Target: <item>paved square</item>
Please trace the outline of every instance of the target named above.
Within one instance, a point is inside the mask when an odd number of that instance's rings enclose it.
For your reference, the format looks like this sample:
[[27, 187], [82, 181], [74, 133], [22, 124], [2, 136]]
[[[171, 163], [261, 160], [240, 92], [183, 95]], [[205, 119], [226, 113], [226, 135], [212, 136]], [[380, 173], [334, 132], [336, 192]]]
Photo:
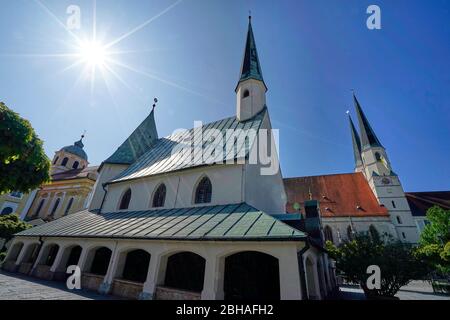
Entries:
[[[403, 287], [397, 292], [396, 296], [401, 300], [450, 300], [450, 296], [439, 294], [433, 293], [432, 287], [428, 282], [424, 281], [412, 281], [411, 283]], [[340, 287], [339, 299], [346, 300], [365, 300], [363, 290], [356, 286], [345, 285]]]
[[114, 300], [119, 299], [116, 297], [108, 296], [85, 290], [71, 290], [67, 289], [64, 282], [48, 281], [25, 276], [14, 273], [8, 273], [4, 271], [0, 271], [0, 300]]

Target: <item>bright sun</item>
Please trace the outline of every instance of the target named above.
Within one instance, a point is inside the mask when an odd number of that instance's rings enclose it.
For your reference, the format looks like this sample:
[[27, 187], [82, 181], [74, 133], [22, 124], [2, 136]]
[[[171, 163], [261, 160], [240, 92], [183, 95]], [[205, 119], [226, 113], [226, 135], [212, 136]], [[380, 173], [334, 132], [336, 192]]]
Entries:
[[94, 42], [83, 42], [80, 46], [80, 56], [83, 61], [87, 64], [92, 67], [101, 67], [105, 64], [106, 60], [107, 53], [104, 47], [100, 43]]

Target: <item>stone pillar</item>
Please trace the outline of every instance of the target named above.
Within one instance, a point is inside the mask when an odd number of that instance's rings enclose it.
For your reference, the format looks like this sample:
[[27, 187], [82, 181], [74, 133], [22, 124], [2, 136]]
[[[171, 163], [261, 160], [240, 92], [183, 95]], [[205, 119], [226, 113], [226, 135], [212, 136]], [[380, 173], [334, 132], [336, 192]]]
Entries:
[[24, 243], [24, 245], [18, 257], [17, 256], [16, 264], [17, 266], [21, 264], [23, 261], [27, 252], [29, 249], [29, 247], [35, 244], [34, 242], [30, 242], [28, 243]]
[[43, 243], [40, 248], [38, 255], [35, 262], [34, 263], [32, 267], [32, 271], [30, 272], [34, 272], [33, 271], [40, 262], [45, 251], [47, 251], [46, 249], [48, 245], [48, 244]]
[[102, 294], [107, 294], [110, 292], [116, 271], [118, 263], [119, 257], [119, 251], [117, 247], [113, 250], [109, 264], [108, 269], [103, 281], [104, 282], [100, 285], [99, 292]]
[[224, 259], [213, 256], [206, 260], [204, 281], [203, 289], [201, 293], [201, 300], [223, 300], [224, 296], [224, 288], [223, 290], [224, 282]]
[[[14, 248], [17, 243], [20, 243], [20, 241], [14, 240], [11, 244], [8, 249], [8, 251], [4, 259], [5, 262], [10, 260], [11, 255], [15, 252]], [[16, 261], [16, 263], [18, 259], [19, 260], [20, 255], [23, 252], [26, 245], [24, 242], [21, 251], [17, 257]]]
[[89, 251], [87, 247], [82, 247], [82, 250], [79, 258], [78, 265], [82, 273], [84, 270], [87, 258], [88, 252]]
[[323, 260], [322, 257], [324, 256], [321, 254], [318, 255], [317, 262], [318, 266], [320, 266], [320, 271], [318, 275], [320, 278], [319, 283], [323, 285], [320, 286], [320, 290], [322, 298], [324, 298], [327, 294], [328, 290], [327, 287], [327, 283], [325, 275]]
[[[50, 272], [54, 273], [58, 267], [61, 262], [64, 252], [66, 249], [67, 248], [60, 245], [59, 244], [59, 248], [53, 264], [52, 265], [50, 269]], [[64, 271], [65, 273], [65, 270]]]
[[[321, 300], [322, 296], [321, 298], [320, 288], [317, 270], [317, 261], [313, 254], [311, 254], [307, 256], [304, 256], [304, 260], [303, 262], [305, 270], [307, 286], [306, 285], [309, 298], [314, 297], [319, 300]], [[311, 268], [309, 268], [307, 263], [307, 259], [309, 259], [312, 263], [312, 264]], [[314, 284], [314, 288], [310, 287], [309, 282], [313, 282]], [[315, 289], [313, 293], [311, 289]]]
[[162, 277], [161, 276], [160, 271], [162, 267], [161, 265], [162, 261], [160, 254], [152, 254], [150, 260], [146, 281], [145, 281], [143, 286], [143, 290], [139, 297], [140, 300], [152, 300], [156, 298], [155, 296], [156, 292], [156, 286], [160, 283], [158, 283]]
[[[301, 285], [300, 274], [298, 265], [297, 256], [295, 249], [289, 254], [283, 254], [279, 259], [280, 294], [281, 300], [302, 300]], [[264, 279], [261, 280], [264, 281]]]
[[328, 256], [323, 256], [324, 266], [326, 278], [327, 280], [328, 292], [331, 292], [333, 289], [333, 285], [330, 273], [329, 261]]

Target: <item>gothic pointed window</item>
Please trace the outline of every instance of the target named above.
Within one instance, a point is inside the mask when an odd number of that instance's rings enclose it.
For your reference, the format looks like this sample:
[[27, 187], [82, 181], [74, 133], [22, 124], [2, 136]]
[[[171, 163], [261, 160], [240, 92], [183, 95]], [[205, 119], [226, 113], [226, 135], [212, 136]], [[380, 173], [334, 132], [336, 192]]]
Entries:
[[66, 166], [68, 161], [68, 158], [66, 157], [62, 160], [61, 164], [62, 166]]
[[347, 237], [349, 241], [352, 241], [354, 237], [353, 231], [351, 226], [348, 226], [347, 231]]
[[333, 242], [333, 237], [332, 230], [330, 226], [325, 226], [324, 231], [324, 236], [326, 241], [330, 241]]
[[380, 237], [377, 229], [372, 225], [370, 225], [369, 230], [369, 234], [372, 239], [372, 240], [377, 241], [381, 238]]
[[166, 188], [165, 184], [161, 184], [157, 189], [155, 193], [154, 193], [152, 206], [155, 207], [164, 207], [165, 200], [166, 194]]
[[197, 186], [195, 196], [195, 203], [198, 204], [205, 203], [209, 203], [211, 202], [212, 192], [212, 185], [210, 179], [206, 177], [203, 177]]
[[131, 198], [131, 189], [127, 189], [127, 190], [122, 197], [119, 208], [120, 210], [124, 210], [128, 209]]

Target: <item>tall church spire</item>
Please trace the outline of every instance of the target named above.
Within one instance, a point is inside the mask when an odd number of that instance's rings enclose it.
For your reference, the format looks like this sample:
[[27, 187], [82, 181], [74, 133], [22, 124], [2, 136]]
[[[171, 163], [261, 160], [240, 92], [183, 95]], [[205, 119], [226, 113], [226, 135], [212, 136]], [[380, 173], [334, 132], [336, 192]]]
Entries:
[[251, 20], [251, 16], [249, 16], [249, 22], [248, 27], [247, 38], [245, 48], [244, 55], [241, 67], [240, 78], [238, 84], [245, 80], [252, 79], [262, 81], [267, 91], [263, 78], [262, 71], [258, 56], [255, 40], [252, 28]]
[[368, 120], [365, 115], [354, 93], [353, 94], [353, 98], [356, 111], [358, 119], [361, 136], [362, 149], [370, 147], [383, 147], [375, 134], [375, 133], [371, 127]]
[[235, 90], [237, 99], [236, 110], [236, 116], [239, 121], [244, 121], [252, 118], [266, 107], [266, 97], [267, 87], [264, 82], [253, 33], [251, 21], [251, 15], [249, 21], [247, 36], [243, 60], [241, 66], [240, 78]]
[[350, 115], [349, 113], [348, 115], [352, 139], [352, 143], [353, 147], [355, 164], [355, 168], [358, 168], [362, 166], [361, 147], [361, 143], [360, 139]]

